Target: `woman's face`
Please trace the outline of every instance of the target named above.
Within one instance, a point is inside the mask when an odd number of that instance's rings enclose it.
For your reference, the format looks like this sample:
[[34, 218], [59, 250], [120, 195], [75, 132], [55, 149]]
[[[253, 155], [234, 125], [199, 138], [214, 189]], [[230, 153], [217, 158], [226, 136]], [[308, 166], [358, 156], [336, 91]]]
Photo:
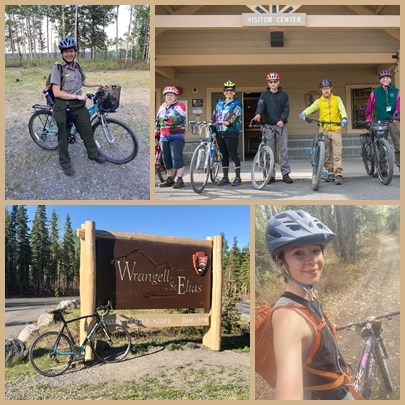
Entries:
[[174, 103], [177, 99], [177, 96], [173, 93], [166, 93], [165, 97], [165, 101], [170, 104]]
[[284, 257], [282, 262], [286, 269], [293, 278], [305, 284], [314, 285], [318, 283], [324, 267], [324, 258], [323, 251], [320, 245], [316, 244], [307, 244], [298, 247], [288, 248], [284, 250]]

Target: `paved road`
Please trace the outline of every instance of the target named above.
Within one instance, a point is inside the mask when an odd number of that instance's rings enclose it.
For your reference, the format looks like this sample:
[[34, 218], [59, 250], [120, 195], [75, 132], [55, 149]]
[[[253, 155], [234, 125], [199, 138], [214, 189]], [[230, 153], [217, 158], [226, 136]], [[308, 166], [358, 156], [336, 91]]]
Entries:
[[[238, 187], [225, 186], [220, 187], [209, 182], [205, 190], [199, 195], [193, 192], [190, 183], [189, 172], [184, 178], [186, 184], [185, 188], [177, 190], [172, 188], [161, 188], [155, 187], [154, 192], [156, 200], [189, 200], [193, 201], [215, 199], [248, 201], [253, 199], [290, 200], [313, 200], [317, 201], [332, 200], [336, 201], [343, 200], [400, 200], [400, 181], [399, 170], [395, 165], [393, 180], [388, 186], [382, 185], [377, 178], [373, 178], [367, 175], [361, 159], [355, 160], [344, 160], [343, 185], [337, 186], [333, 183], [321, 182], [319, 190], [315, 192], [311, 187], [311, 168], [309, 160], [291, 161], [293, 184], [286, 184], [281, 181], [279, 166], [276, 164], [276, 183], [266, 186], [264, 190], [254, 190], [251, 184], [250, 177], [251, 161], [242, 162], [242, 185]], [[234, 175], [231, 169], [231, 180]]]
[[21, 330], [28, 324], [36, 322], [39, 316], [52, 308], [56, 308], [56, 307], [60, 301], [64, 300], [78, 298], [76, 297], [65, 297], [61, 298], [21, 298], [5, 299], [5, 338], [17, 337]]

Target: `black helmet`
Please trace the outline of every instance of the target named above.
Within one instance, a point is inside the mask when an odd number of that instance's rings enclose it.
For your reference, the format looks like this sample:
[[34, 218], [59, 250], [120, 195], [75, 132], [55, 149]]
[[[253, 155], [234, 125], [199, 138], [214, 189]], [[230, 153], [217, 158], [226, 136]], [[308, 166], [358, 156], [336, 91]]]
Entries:
[[59, 42], [59, 47], [60, 51], [62, 51], [68, 49], [73, 49], [77, 50], [77, 46], [76, 42], [74, 38], [70, 36], [65, 36], [67, 37], [63, 37]]
[[294, 211], [288, 210], [277, 214], [269, 220], [266, 229], [265, 234], [267, 246], [270, 253], [278, 256], [285, 248], [297, 246], [308, 243], [312, 243], [319, 244], [324, 247], [337, 236], [328, 228], [328, 227], [305, 211], [301, 210]]

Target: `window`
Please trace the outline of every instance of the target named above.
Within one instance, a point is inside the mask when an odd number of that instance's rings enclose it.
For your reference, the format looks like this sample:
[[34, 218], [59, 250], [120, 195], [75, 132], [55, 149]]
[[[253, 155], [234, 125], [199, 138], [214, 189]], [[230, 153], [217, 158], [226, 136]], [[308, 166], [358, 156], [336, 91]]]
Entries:
[[371, 85], [349, 85], [346, 89], [347, 99], [348, 101], [347, 110], [349, 117], [351, 117], [349, 124], [349, 128], [353, 129], [359, 129], [359, 126], [355, 123], [365, 120], [364, 114], [368, 99], [371, 92], [373, 88]]

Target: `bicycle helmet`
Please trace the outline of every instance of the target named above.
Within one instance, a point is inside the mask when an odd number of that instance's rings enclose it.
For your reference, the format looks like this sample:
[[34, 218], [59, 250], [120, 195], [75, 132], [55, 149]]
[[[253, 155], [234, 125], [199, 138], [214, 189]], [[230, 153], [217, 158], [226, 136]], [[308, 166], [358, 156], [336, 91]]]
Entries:
[[230, 81], [226, 81], [223, 85], [224, 90], [235, 90], [236, 88], [236, 86], [234, 82]]
[[266, 81], [280, 81], [281, 79], [280, 75], [278, 73], [274, 72], [269, 72], [271, 73], [268, 73], [266, 77]]
[[388, 70], [383, 70], [379, 72], [379, 79], [383, 78], [384, 77], [391, 77], [391, 72]]
[[322, 81], [321, 79], [319, 86], [320, 88], [327, 87], [332, 87], [332, 82], [328, 79], [323, 79]]
[[319, 244], [324, 247], [337, 236], [330, 229], [316, 218], [305, 211], [301, 210], [294, 211], [288, 210], [275, 215], [269, 220], [266, 228], [265, 234], [267, 246], [270, 253], [277, 256], [286, 248], [297, 246], [308, 243], [312, 243]]
[[77, 46], [76, 42], [74, 38], [70, 36], [67, 36], [60, 39], [59, 43], [59, 47], [60, 51], [62, 51], [68, 49], [73, 49], [77, 50]]
[[166, 86], [163, 90], [163, 95], [166, 95], [168, 93], [172, 93], [176, 95], [177, 96], [179, 95], [179, 91], [178, 91], [177, 87], [173, 86]]

